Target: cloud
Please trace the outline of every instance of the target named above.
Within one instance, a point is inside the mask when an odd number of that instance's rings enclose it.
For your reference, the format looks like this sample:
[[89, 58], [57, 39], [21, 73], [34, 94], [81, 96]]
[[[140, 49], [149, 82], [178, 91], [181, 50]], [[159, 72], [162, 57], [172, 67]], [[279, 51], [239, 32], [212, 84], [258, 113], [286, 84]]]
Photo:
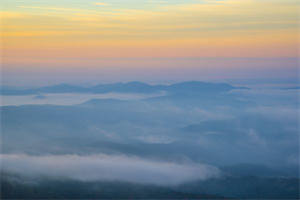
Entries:
[[109, 4], [102, 2], [96, 2], [93, 4], [100, 6], [105, 6], [109, 5]]
[[113, 98], [111, 99], [130, 100], [137, 100], [149, 98], [154, 97], [162, 96], [165, 94], [163, 93], [148, 94], [126, 93], [115, 93], [93, 94], [80, 94], [70, 93], [68, 94], [47, 94], [47, 98], [43, 99], [34, 99], [34, 95], [18, 96], [1, 96], [2, 100], [0, 105], [3, 106], [13, 105], [40, 104], [66, 105], [72, 105], [79, 104], [83, 103], [92, 99], [108, 99]]
[[298, 123], [298, 119], [300, 111], [300, 109], [290, 106], [275, 105], [273, 106], [259, 106], [252, 108], [246, 109], [247, 112], [255, 114], [258, 114], [265, 117], [269, 119], [280, 121], [281, 123], [286, 122], [287, 122], [295, 124], [295, 122]]
[[28, 176], [38, 176], [63, 177], [70, 178], [82, 181], [122, 181], [149, 184], [166, 185], [174, 185], [189, 181], [206, 179], [218, 176], [219, 174], [219, 170], [212, 166], [194, 163], [177, 163], [151, 160], [135, 157], [131, 157], [123, 155], [111, 155], [101, 154], [84, 156], [74, 155], [58, 155], [36, 156], [13, 154], [2, 154], [1, 156], [2, 170], [17, 173]]
[[62, 11], [72, 11], [77, 12], [84, 11], [83, 9], [69, 8], [61, 7], [57, 7], [41, 6], [18, 6], [19, 8], [32, 9], [40, 9], [47, 10]]

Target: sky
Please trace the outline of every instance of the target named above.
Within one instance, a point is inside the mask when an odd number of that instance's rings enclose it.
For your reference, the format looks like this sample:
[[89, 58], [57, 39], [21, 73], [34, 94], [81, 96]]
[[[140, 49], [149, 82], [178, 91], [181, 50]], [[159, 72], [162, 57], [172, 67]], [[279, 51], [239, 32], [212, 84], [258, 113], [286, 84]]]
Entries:
[[161, 0], [60, 0], [1, 0], [1, 44], [2, 85], [45, 85], [64, 82], [86, 84], [138, 80], [148, 82], [155, 82], [193, 80], [272, 79], [297, 79], [298, 75], [299, 19], [300, 6], [297, 0]]

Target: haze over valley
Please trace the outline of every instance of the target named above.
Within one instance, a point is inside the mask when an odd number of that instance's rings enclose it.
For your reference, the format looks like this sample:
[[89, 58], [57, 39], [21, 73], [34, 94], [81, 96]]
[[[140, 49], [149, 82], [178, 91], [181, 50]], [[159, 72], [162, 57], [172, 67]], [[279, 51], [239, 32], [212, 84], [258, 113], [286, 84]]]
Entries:
[[[23, 187], [28, 187], [38, 191], [42, 190], [43, 185], [65, 181], [69, 184], [101, 185], [112, 184], [118, 189], [122, 183], [130, 183], [132, 188], [136, 188], [147, 187], [164, 190], [173, 197], [186, 197], [196, 195], [210, 195], [210, 197], [255, 198], [259, 197], [270, 198], [287, 195], [293, 198], [297, 196], [299, 183], [298, 178], [299, 161], [298, 148], [298, 114], [297, 89], [273, 88], [252, 89], [247, 87], [236, 87], [228, 84], [193, 81], [166, 85], [151, 85], [139, 82], [104, 84], [91, 87], [82, 87], [63, 84], [33, 89], [10, 89], [2, 90], [2, 98], [19, 96], [26, 105], [19, 102], [1, 106], [2, 118], [2, 165], [3, 185], [6, 197], [17, 197], [22, 194]], [[107, 191], [94, 197], [108, 197], [117, 198], [116, 193], [108, 195]], [[53, 197], [73, 197], [62, 195], [58, 189], [53, 189]], [[6, 193], [15, 187], [17, 194]], [[276, 194], [269, 192], [275, 188], [279, 188]], [[224, 181], [229, 182], [231, 186], [224, 186]], [[262, 193], [255, 192], [255, 188], [260, 188]], [[237, 191], [234, 187], [242, 187], [241, 191]], [[36, 193], [37, 197], [42, 198], [43, 194]], [[27, 104], [24, 98], [31, 99]], [[92, 192], [85, 189], [83, 193]], [[262, 180], [264, 185], [258, 185]]]

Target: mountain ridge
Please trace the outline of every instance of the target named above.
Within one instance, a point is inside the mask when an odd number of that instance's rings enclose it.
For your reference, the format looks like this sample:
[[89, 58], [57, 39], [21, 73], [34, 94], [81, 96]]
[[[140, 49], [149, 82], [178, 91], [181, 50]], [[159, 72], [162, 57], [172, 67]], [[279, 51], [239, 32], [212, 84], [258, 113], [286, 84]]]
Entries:
[[135, 81], [130, 82], [122, 83], [121, 82], [109, 84], [98, 84], [94, 86], [89, 87], [85, 87], [68, 84], [65, 83], [48, 86], [38, 88], [26, 89], [19, 89], [1, 88], [1, 95], [35, 95], [47, 93], [90, 93], [97, 94], [114, 92], [121, 93], [142, 93], [146, 94], [164, 91], [171, 93], [183, 93], [206, 92], [218, 93], [221, 92], [227, 92], [234, 89], [250, 89], [245, 87], [236, 87], [226, 83], [213, 83], [197, 81], [189, 81], [183, 82], [167, 85], [151, 85], [146, 83]]

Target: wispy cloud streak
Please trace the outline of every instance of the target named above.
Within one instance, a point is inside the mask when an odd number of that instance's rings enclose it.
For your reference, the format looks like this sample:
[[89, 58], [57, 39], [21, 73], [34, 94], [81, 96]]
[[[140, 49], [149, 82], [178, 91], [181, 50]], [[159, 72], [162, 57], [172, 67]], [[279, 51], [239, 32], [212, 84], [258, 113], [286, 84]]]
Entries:
[[107, 155], [103, 154], [83, 156], [75, 155], [56, 155], [40, 156], [18, 155], [2, 155], [0, 156], [2, 164], [2, 170], [13, 172], [29, 176], [38, 176], [38, 175], [54, 177], [61, 177], [70, 178], [83, 181], [122, 181], [139, 183], [163, 185], [174, 185], [188, 181], [206, 179], [212, 177], [218, 176], [219, 170], [212, 166], [202, 164], [190, 163], [176, 163], [150, 160], [137, 157], [133, 157], [122, 155]]

